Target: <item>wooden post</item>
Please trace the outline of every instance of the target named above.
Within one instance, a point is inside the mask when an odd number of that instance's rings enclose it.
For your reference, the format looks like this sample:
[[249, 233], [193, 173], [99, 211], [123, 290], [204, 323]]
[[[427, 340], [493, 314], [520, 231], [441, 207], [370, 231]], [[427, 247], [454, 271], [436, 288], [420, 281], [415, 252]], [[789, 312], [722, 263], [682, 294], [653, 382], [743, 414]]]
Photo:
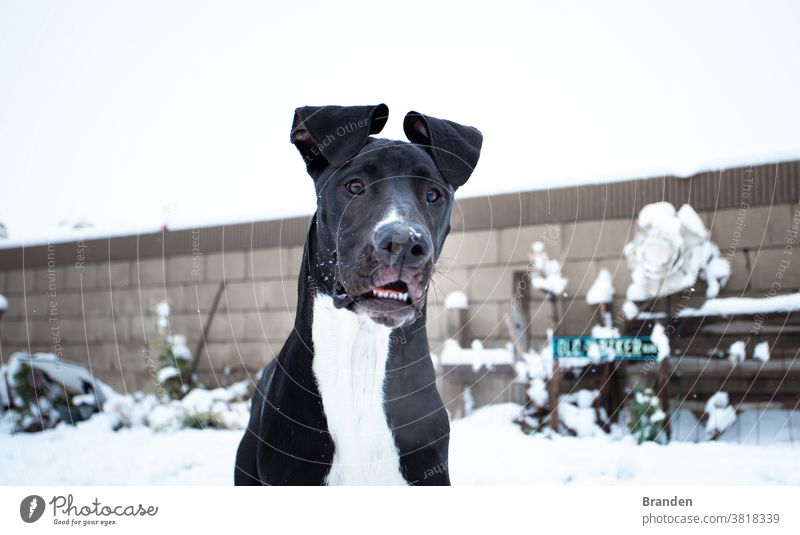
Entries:
[[[657, 384], [658, 384], [657, 392], [660, 394], [660, 400], [662, 409], [667, 416], [670, 410], [669, 391], [669, 379], [670, 375], [669, 364], [669, 355], [661, 361], [659, 367]], [[667, 317], [666, 326], [670, 326], [672, 322], [671, 307], [671, 296], [667, 296], [665, 304]]]
[[188, 375], [187, 383], [190, 388], [195, 385], [195, 377], [196, 373], [202, 353], [206, 346], [206, 341], [214, 318], [216, 313], [221, 296], [225, 287], [225, 282], [221, 281], [214, 298], [210, 312], [203, 329], [201, 337], [198, 343]]
[[468, 319], [468, 309], [458, 308], [446, 309], [446, 327], [445, 331], [447, 338], [451, 338], [457, 341], [461, 347], [468, 348], [471, 341], [470, 338], [467, 319]]
[[[561, 377], [559, 363], [554, 353], [553, 358], [553, 370], [551, 379], [548, 387], [549, 401], [551, 412], [551, 428], [555, 433], [559, 432], [560, 426], [558, 406], [560, 389], [560, 383]], [[558, 302], [558, 298], [551, 294], [547, 297], [549, 302], [550, 300], [552, 316], [551, 316], [553, 336], [555, 336], [559, 323]]]

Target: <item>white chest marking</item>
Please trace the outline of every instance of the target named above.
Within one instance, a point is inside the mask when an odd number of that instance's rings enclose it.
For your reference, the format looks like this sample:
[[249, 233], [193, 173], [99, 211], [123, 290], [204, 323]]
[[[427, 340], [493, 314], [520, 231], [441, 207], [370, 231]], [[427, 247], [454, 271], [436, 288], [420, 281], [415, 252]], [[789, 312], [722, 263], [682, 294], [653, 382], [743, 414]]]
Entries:
[[314, 299], [312, 333], [314, 347], [313, 371], [317, 381], [329, 431], [336, 446], [331, 469], [326, 479], [328, 485], [407, 485], [400, 471], [399, 456], [392, 433], [388, 426], [384, 406], [384, 381], [391, 329], [377, 324], [365, 316], [341, 309], [335, 309], [331, 297], [319, 294]]

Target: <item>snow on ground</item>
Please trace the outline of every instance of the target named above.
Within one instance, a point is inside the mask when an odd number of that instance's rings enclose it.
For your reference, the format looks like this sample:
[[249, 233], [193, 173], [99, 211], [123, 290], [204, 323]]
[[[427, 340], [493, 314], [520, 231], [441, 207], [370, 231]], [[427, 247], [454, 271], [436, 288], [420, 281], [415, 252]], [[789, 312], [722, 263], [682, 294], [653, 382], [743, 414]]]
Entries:
[[[527, 436], [510, 422], [520, 409], [515, 404], [501, 404], [477, 410], [472, 416], [452, 422], [450, 454], [451, 480], [457, 485], [666, 484], [800, 484], [800, 447], [781, 444], [756, 446], [725, 443], [673, 443], [665, 447], [649, 443], [637, 447], [631, 439], [613, 440], [606, 436], [586, 438]], [[111, 432], [104, 416], [98, 416], [76, 428], [64, 426], [43, 433], [11, 435], [4, 429], [0, 433], [0, 484], [133, 484], [232, 485], [232, 466], [241, 431], [187, 430], [165, 433], [155, 433], [144, 427]]]

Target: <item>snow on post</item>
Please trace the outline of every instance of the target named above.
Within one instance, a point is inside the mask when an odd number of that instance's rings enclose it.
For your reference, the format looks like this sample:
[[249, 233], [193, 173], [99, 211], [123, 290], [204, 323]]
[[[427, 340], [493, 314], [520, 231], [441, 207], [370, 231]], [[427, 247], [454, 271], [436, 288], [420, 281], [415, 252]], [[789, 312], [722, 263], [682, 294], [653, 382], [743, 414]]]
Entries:
[[651, 335], [651, 340], [656, 346], [658, 350], [657, 361], [660, 362], [669, 357], [671, 350], [668, 336], [666, 335], [664, 327], [659, 323], [654, 323]]
[[627, 320], [631, 320], [635, 318], [639, 312], [639, 309], [632, 300], [627, 300], [623, 303], [622, 310]]
[[455, 291], [450, 293], [446, 296], [444, 305], [446, 309], [453, 310], [464, 310], [468, 309], [468, 298], [465, 292], [459, 291]]
[[599, 270], [598, 274], [594, 282], [588, 291], [586, 297], [587, 304], [592, 305], [608, 304], [612, 303], [615, 290], [613, 285], [611, 273], [604, 268]]
[[753, 353], [753, 357], [763, 362], [767, 362], [769, 360], [770, 356], [769, 344], [768, 341], [763, 341], [755, 345]]
[[733, 365], [740, 363], [744, 361], [746, 357], [746, 346], [745, 342], [740, 340], [735, 342], [730, 345], [728, 352], [729, 358]]
[[673, 205], [667, 202], [657, 202], [641, 208], [637, 221], [637, 230], [633, 238], [623, 249], [630, 268], [632, 281], [626, 292], [628, 301], [638, 302], [666, 296], [691, 288], [699, 276], [707, 283], [706, 298], [716, 297], [720, 288], [726, 284], [730, 275], [730, 265], [720, 254], [718, 246], [709, 239], [709, 233], [699, 216], [691, 206], [685, 203], [677, 212]]

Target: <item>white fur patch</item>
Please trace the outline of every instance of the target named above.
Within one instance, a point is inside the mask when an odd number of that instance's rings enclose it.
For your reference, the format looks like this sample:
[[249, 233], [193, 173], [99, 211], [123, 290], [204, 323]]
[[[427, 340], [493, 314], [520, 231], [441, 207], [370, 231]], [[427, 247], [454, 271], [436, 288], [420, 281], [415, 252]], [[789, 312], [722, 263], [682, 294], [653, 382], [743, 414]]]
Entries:
[[381, 220], [374, 226], [373, 232], [377, 232], [382, 226], [398, 221], [406, 221], [397, 210], [396, 206], [392, 206], [388, 211], [382, 220]]
[[326, 479], [328, 485], [407, 485], [400, 471], [399, 455], [386, 419], [383, 389], [391, 329], [374, 322], [366, 316], [342, 309], [336, 309], [330, 296], [319, 294], [314, 299], [312, 333], [314, 348], [313, 371], [317, 381], [328, 426], [335, 445], [332, 467]]

